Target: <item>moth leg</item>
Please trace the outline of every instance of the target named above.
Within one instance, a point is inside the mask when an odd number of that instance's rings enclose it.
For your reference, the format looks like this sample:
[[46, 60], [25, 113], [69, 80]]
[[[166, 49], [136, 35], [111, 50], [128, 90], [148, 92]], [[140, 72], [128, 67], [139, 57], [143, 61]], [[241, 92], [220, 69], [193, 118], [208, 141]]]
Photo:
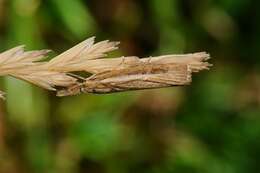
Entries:
[[153, 68], [152, 64], [151, 66], [152, 63], [151, 62], [153, 57], [151, 55], [148, 59], [147, 57], [147, 60], [143, 62], [143, 68], [142, 66], [143, 72], [143, 74], [150, 74], [152, 72]]
[[147, 57], [147, 60], [143, 62], [145, 64], [143, 65], [147, 65], [151, 64], [152, 60], [153, 57], [151, 55], [148, 59]]
[[125, 63], [126, 57], [124, 56], [123, 55], [122, 60], [119, 64], [119, 66], [126, 64]]
[[125, 64], [126, 58], [124, 55], [122, 58], [122, 61], [117, 65], [113, 68], [112, 69], [111, 71], [114, 71], [118, 69]]
[[124, 56], [120, 58], [122, 59], [121, 61], [118, 65], [114, 66], [116, 67], [109, 71], [111, 71], [116, 70], [122, 66], [124, 67], [125, 66], [127, 67], [140, 65], [142, 62], [138, 57], [133, 56], [127, 57]]
[[146, 63], [150, 64], [152, 60], [152, 58], [154, 57], [150, 56], [147, 61]]

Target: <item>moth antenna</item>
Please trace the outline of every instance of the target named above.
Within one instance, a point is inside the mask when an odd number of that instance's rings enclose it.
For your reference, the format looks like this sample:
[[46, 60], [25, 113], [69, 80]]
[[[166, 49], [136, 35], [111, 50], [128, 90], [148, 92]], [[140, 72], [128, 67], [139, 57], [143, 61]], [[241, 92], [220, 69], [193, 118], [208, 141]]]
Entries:
[[83, 81], [87, 80], [83, 77], [72, 73], [68, 73], [68, 75], [82, 81]]

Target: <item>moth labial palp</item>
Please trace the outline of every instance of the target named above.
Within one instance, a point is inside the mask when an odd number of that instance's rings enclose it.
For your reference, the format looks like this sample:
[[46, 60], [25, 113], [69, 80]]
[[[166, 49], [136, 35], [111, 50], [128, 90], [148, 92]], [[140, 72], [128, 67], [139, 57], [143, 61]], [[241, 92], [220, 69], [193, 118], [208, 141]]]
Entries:
[[68, 96], [77, 95], [85, 92], [82, 92], [83, 84], [81, 83], [77, 84], [76, 84], [65, 89], [64, 89], [57, 91], [57, 94], [56, 95], [60, 97]]

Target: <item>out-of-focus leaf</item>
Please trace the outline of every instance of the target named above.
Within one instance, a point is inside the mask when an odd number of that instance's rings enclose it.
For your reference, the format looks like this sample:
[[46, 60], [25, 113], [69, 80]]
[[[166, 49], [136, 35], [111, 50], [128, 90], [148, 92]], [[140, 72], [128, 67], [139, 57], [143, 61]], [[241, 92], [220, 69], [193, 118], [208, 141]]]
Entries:
[[95, 159], [103, 159], [107, 157], [112, 156], [116, 152], [120, 150], [120, 141], [123, 134], [123, 127], [119, 123], [114, 117], [103, 112], [97, 112], [85, 118], [75, 124], [71, 131], [72, 139], [79, 150], [83, 154], [87, 157]]
[[51, 0], [51, 1], [55, 6], [59, 13], [61, 18], [70, 31], [78, 38], [82, 38], [84, 36], [88, 34], [92, 34], [95, 29], [95, 23], [90, 13], [87, 8], [85, 8], [80, 0], [72, 0], [74, 1], [68, 0]]

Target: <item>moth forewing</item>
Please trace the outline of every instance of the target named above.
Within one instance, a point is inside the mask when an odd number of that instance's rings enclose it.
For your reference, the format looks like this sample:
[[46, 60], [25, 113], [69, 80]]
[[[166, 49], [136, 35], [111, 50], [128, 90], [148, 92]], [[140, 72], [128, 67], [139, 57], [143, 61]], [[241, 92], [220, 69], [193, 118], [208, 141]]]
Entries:
[[85, 92], [94, 93], [109, 93], [126, 91], [130, 90], [134, 90], [149, 89], [166, 87], [184, 85], [188, 85], [191, 81], [191, 73], [188, 69], [187, 65], [177, 64], [163, 65], [159, 64], [155, 64], [149, 63], [151, 64], [137, 66], [126, 69], [120, 70], [116, 70], [109, 72], [98, 74], [91, 78], [87, 79], [82, 90]]

